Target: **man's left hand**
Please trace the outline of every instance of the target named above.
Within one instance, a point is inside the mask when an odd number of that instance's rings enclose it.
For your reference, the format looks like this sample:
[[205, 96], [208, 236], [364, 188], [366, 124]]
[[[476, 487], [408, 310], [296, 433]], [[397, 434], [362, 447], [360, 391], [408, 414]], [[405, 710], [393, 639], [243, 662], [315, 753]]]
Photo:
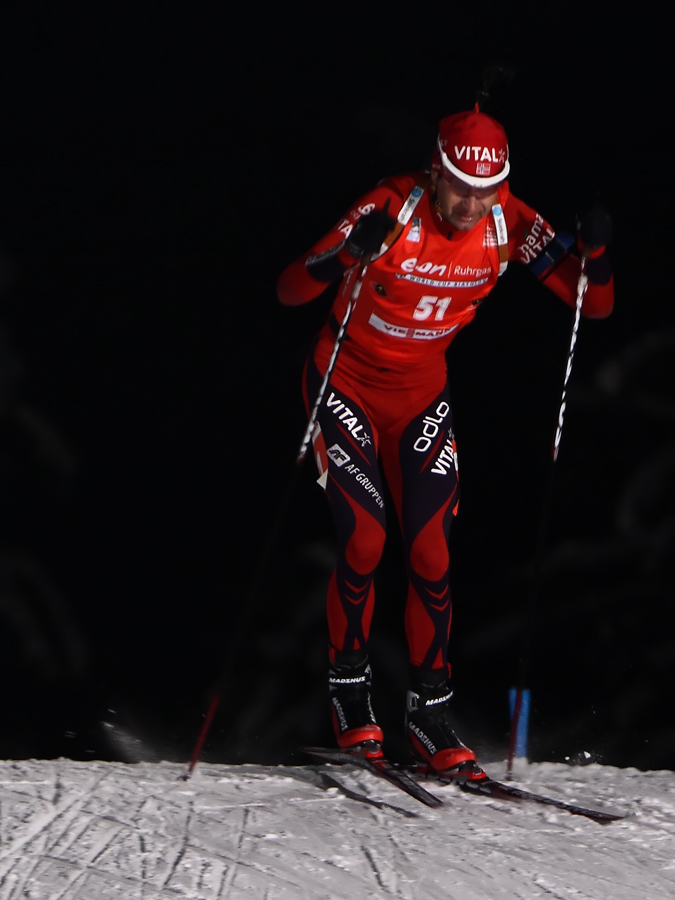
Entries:
[[583, 215], [579, 223], [578, 233], [581, 252], [584, 257], [588, 257], [595, 251], [605, 247], [610, 243], [612, 236], [612, 219], [605, 205], [598, 202]]

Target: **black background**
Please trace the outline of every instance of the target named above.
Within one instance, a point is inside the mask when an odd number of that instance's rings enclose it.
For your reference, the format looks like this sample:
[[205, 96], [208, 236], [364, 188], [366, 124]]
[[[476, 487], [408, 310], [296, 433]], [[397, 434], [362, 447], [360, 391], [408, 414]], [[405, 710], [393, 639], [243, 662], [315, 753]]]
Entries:
[[[101, 4], [89, 10], [24, 5], [20, 14], [3, 11], [2, 139], [0, 149], [0, 615], [4, 709], [0, 755], [186, 759], [202, 722], [212, 684], [235, 645], [240, 652], [205, 753], [211, 761], [296, 761], [294, 746], [330, 740], [325, 688], [323, 599], [333, 553], [331, 523], [309, 464], [302, 472], [265, 570], [260, 563], [305, 427], [298, 383], [307, 346], [329, 309], [330, 296], [297, 310], [279, 307], [273, 290], [278, 274], [383, 175], [427, 166], [438, 118], [471, 105], [485, 66], [494, 59], [515, 69], [513, 84], [494, 89], [490, 111], [504, 122], [510, 138], [513, 191], [560, 229], [573, 230], [576, 216], [600, 194], [613, 213], [616, 310], [609, 320], [581, 325], [551, 511], [529, 679], [534, 703], [531, 757], [665, 768], [675, 766], [673, 584], [675, 455], [670, 200], [673, 184], [668, 131], [670, 69], [664, 30], [632, 20], [625, 24], [596, 4], [544, 12], [535, 6], [467, 8], [428, 4], [217, 9], [209, 5], [165, 5], [153, 11]], [[572, 321], [571, 310], [513, 266], [471, 327], [454, 342], [449, 361], [462, 479], [461, 512], [452, 536], [455, 619], [451, 641], [459, 721], [482, 754], [503, 754], [508, 730], [506, 691], [515, 679], [533, 554]], [[378, 707], [394, 757], [405, 753], [399, 734], [406, 675], [402, 615], [405, 586], [394, 523], [380, 572], [373, 644]], [[254, 603], [250, 627], [242, 634], [235, 625], [241, 608]]]

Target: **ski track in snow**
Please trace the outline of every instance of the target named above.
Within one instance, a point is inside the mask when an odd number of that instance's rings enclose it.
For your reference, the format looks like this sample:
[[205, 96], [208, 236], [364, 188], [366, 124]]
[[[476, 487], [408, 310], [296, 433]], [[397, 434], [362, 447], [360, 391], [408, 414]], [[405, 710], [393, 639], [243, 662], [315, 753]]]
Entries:
[[[552, 900], [657, 900], [675, 897], [675, 772], [646, 772], [593, 765], [577, 768], [547, 763], [530, 765], [519, 784], [549, 795], [629, 814], [625, 820], [604, 825], [548, 807], [466, 795], [453, 786], [426, 785], [446, 802], [437, 810], [428, 809], [373, 775], [351, 768], [200, 765], [189, 783], [179, 779], [185, 767], [171, 763], [85, 763], [63, 760], [0, 762], [0, 900], [316, 900], [358, 900], [369, 897], [408, 900]], [[503, 775], [503, 765], [487, 766], [495, 778]]]

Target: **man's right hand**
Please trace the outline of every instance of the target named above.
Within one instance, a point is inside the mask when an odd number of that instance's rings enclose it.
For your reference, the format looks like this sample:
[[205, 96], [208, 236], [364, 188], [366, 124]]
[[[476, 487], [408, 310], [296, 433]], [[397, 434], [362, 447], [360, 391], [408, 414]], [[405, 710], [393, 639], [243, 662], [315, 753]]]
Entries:
[[387, 200], [382, 210], [375, 210], [368, 214], [361, 217], [352, 230], [347, 240], [347, 249], [354, 257], [360, 257], [366, 253], [377, 253], [380, 249], [387, 236], [396, 224], [396, 220], [388, 213], [390, 199]]

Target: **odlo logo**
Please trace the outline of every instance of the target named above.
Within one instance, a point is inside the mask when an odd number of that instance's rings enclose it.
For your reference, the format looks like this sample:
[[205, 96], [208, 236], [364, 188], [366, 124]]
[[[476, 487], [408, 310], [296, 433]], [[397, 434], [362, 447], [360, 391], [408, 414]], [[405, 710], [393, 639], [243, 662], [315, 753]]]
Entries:
[[433, 440], [440, 432], [440, 426], [450, 412], [450, 408], [448, 402], [442, 401], [438, 406], [436, 410], [436, 416], [426, 415], [423, 420], [422, 436], [418, 437], [413, 446], [415, 451], [423, 453], [429, 449]]

